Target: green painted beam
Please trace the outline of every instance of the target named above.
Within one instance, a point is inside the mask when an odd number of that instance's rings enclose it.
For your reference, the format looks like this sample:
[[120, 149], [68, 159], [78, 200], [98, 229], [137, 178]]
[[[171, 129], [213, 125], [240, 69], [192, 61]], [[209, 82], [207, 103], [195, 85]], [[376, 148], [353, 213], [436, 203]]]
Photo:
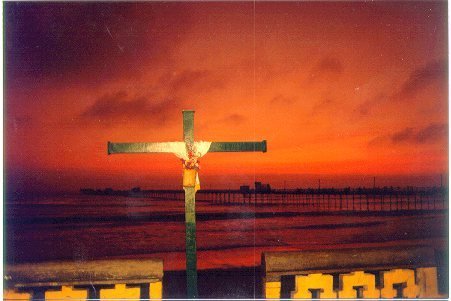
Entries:
[[[186, 264], [187, 286], [187, 298], [191, 299], [195, 299], [198, 297], [197, 282], [197, 264], [196, 241], [196, 228], [195, 205], [195, 187], [184, 187], [185, 193], [185, 214], [186, 244]], [[188, 145], [192, 145], [194, 142], [194, 111], [190, 110], [182, 110], [183, 118], [183, 140]]]
[[153, 142], [145, 143], [147, 142], [125, 143], [120, 143], [108, 142], [108, 154], [129, 153], [172, 153], [174, 149], [171, 149], [171, 145], [175, 143], [184, 143], [182, 142]]
[[187, 298], [194, 299], [198, 297], [197, 284], [197, 265], [196, 242], [196, 229], [195, 206], [195, 187], [184, 187], [185, 193], [185, 211], [186, 251], [186, 264], [187, 286]]
[[267, 151], [267, 147], [266, 140], [264, 140], [260, 142], [212, 142], [208, 152], [265, 152]]
[[[184, 143], [182, 142], [147, 142], [125, 143], [120, 143], [108, 142], [108, 154], [129, 153], [172, 153], [171, 145], [177, 143]], [[209, 152], [266, 152], [267, 148], [266, 140], [259, 142], [212, 142]], [[189, 127], [190, 122], [187, 120], [188, 128], [185, 136], [190, 140], [191, 135], [193, 135], [193, 131]]]
[[182, 111], [183, 117], [183, 141], [190, 144], [193, 144], [194, 140], [194, 111], [190, 110], [184, 110]]

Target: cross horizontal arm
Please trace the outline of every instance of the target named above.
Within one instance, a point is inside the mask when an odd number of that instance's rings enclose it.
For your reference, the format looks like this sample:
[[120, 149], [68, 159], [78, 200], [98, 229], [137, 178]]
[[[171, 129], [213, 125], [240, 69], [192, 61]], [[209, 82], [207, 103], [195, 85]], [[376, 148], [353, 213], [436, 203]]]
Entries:
[[264, 140], [260, 142], [212, 142], [211, 144], [208, 152], [266, 152], [267, 150], [266, 140]]
[[151, 142], [145, 143], [147, 142], [127, 143], [118, 143], [108, 142], [108, 154], [127, 153], [174, 153], [180, 146], [183, 148], [185, 147], [183, 142]]

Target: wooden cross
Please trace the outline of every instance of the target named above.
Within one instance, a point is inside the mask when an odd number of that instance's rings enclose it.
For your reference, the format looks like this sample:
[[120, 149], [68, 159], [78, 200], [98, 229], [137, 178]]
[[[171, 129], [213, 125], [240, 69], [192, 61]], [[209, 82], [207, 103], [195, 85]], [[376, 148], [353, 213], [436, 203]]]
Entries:
[[[197, 173], [197, 158], [204, 155], [196, 149], [196, 142], [194, 142], [194, 110], [183, 110], [183, 142], [157, 142], [125, 143], [118, 143], [108, 142], [108, 154], [127, 153], [174, 153], [183, 159], [184, 163], [184, 171], [183, 188], [185, 192], [185, 213], [186, 235], [186, 262], [187, 284], [187, 294], [188, 298], [197, 298], [197, 276], [196, 235], [195, 208], [195, 194], [198, 188]], [[266, 140], [259, 142], [202, 142], [203, 152], [266, 152]]]

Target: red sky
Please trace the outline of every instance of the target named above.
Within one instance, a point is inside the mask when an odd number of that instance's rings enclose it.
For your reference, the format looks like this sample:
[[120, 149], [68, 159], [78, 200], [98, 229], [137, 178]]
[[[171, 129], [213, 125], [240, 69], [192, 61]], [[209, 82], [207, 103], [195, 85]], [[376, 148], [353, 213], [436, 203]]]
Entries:
[[446, 2], [295, 2], [279, 3], [259, 2], [195, 3], [5, 3], [5, 162], [8, 191], [77, 191], [80, 187], [148, 188], [181, 188], [181, 163], [174, 155], [106, 155], [106, 141], [180, 141], [182, 134], [181, 109], [195, 109], [195, 134], [197, 140], [217, 141], [268, 140], [268, 153], [207, 154], [201, 161], [201, 182], [205, 188], [233, 187], [259, 180], [278, 186], [298, 187], [315, 186], [318, 178], [322, 179], [322, 186], [370, 186], [375, 175], [379, 185], [438, 185], [439, 175], [448, 173], [448, 63]]

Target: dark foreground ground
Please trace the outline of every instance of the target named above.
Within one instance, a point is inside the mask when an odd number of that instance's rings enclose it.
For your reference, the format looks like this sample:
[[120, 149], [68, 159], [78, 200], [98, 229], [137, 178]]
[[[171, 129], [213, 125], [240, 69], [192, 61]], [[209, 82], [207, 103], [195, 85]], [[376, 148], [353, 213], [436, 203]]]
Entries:
[[[262, 298], [262, 284], [260, 267], [248, 268], [221, 270], [212, 269], [210, 270], [200, 270], [198, 273], [198, 288], [199, 298]], [[163, 298], [186, 298], [186, 275], [185, 271], [169, 271], [164, 273], [163, 288]]]
[[[248, 268], [217, 269], [202, 270], [198, 271], [198, 288], [199, 298], [244, 298], [248, 299], [263, 298], [262, 291], [262, 275], [261, 266]], [[164, 275], [163, 286], [163, 298], [186, 298], [186, 273], [183, 271], [166, 271]], [[437, 254], [439, 288], [439, 292], [444, 295], [448, 295], [449, 278], [448, 263], [448, 253], [443, 251]], [[287, 276], [282, 279], [281, 298], [290, 298], [290, 292], [294, 290], [294, 276]], [[335, 289], [339, 288], [336, 280], [334, 284]]]
[[[347, 248], [365, 248], [399, 246], [430, 246], [443, 252], [437, 259], [440, 267], [440, 289], [442, 293], [447, 291], [447, 256], [449, 232], [448, 210], [437, 209], [381, 211], [343, 211], [331, 209], [327, 212], [318, 212], [316, 207], [305, 207], [294, 204], [275, 206], [218, 205], [200, 201], [196, 205], [197, 231], [196, 235], [199, 277], [199, 298], [262, 298], [260, 263], [262, 252], [275, 251], [329, 250]], [[164, 298], [185, 298], [185, 244], [184, 201], [178, 200], [109, 196], [89, 196], [77, 195], [63, 197], [40, 197], [7, 201], [5, 205], [5, 224], [4, 263], [9, 264], [32, 262], [110, 259], [143, 259], [158, 258], [164, 260]], [[287, 278], [282, 283], [282, 295], [288, 297], [292, 280]]]

